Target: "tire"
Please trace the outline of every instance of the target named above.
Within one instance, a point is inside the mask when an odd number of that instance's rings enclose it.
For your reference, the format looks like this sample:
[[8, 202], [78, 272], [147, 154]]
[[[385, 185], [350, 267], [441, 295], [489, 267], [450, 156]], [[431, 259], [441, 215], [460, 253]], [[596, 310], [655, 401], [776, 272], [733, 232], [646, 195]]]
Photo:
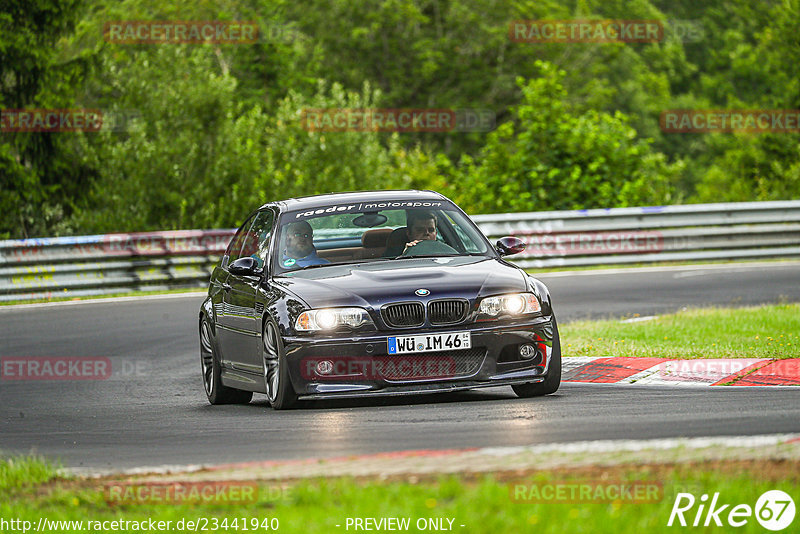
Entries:
[[253, 393], [224, 386], [221, 381], [221, 370], [218, 356], [215, 349], [211, 326], [207, 317], [202, 317], [200, 327], [200, 355], [203, 384], [209, 403], [213, 405], [228, 404], [248, 404], [252, 398]]
[[558, 390], [561, 380], [561, 351], [560, 338], [555, 318], [553, 315], [553, 339], [551, 359], [546, 377], [543, 382], [512, 385], [512, 389], [518, 397], [522, 398], [537, 397], [553, 393]]
[[298, 399], [291, 384], [283, 342], [276, 323], [271, 319], [267, 319], [264, 324], [262, 340], [262, 367], [268, 399], [273, 409], [280, 410], [292, 408]]

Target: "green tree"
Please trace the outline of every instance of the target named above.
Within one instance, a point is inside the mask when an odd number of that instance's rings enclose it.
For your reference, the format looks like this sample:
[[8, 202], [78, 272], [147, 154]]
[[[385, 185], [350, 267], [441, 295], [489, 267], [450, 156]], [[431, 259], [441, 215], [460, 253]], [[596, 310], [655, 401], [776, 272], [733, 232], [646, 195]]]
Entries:
[[237, 79], [226, 69], [214, 47], [164, 46], [133, 53], [122, 62], [108, 57], [108, 69], [117, 69], [116, 102], [107, 106], [143, 110], [140, 118], [133, 121], [128, 132], [108, 132], [85, 140], [86, 164], [99, 170], [99, 177], [75, 225], [92, 232], [102, 232], [234, 226], [251, 210], [265, 202], [289, 197], [343, 190], [402, 188], [430, 182], [436, 170], [424, 150], [403, 148], [395, 135], [384, 144], [376, 132], [311, 132], [303, 128], [302, 113], [305, 108], [371, 108], [378, 94], [366, 84], [361, 93], [346, 92], [341, 86], [321, 83], [311, 98], [292, 91], [270, 111], [261, 105], [238, 101]]
[[[62, 37], [71, 30], [79, 13], [79, 0], [2, 0], [0, 4], [0, 109], [65, 108], [73, 104], [73, 91], [81, 82], [88, 67], [89, 58], [83, 56], [63, 57], [56, 46]], [[52, 232], [63, 226], [64, 219], [71, 214], [75, 203], [93, 176], [92, 170], [76, 164], [74, 141], [70, 134], [54, 133], [40, 133], [0, 132], [0, 237], [27, 237]]]
[[562, 83], [565, 73], [547, 62], [537, 62], [541, 76], [528, 81], [518, 80], [523, 96], [522, 104], [513, 108], [514, 121], [504, 124], [489, 136], [488, 142], [476, 159], [465, 155], [459, 167], [441, 187], [448, 192], [469, 211], [482, 213], [594, 208], [671, 202], [672, 197], [670, 182], [680, 169], [680, 165], [668, 165], [663, 154], [653, 152], [648, 141], [637, 139], [636, 132], [627, 123], [627, 118], [621, 113], [610, 114], [592, 110], [578, 114], [565, 100], [566, 93]]
[[[739, 44], [730, 55], [731, 67], [727, 69], [717, 68], [709, 78], [729, 80], [729, 86], [725, 88], [729, 107], [735, 109], [800, 109], [800, 80], [796, 75], [797, 66], [800, 61], [800, 0], [786, 0], [772, 5], [771, 9], [762, 11], [758, 16], [764, 25], [750, 30], [747, 40]], [[705, 156], [707, 163], [692, 200], [700, 202], [768, 200], [800, 198], [800, 134], [779, 132], [759, 134], [718, 134], [711, 136], [707, 144], [713, 157]]]

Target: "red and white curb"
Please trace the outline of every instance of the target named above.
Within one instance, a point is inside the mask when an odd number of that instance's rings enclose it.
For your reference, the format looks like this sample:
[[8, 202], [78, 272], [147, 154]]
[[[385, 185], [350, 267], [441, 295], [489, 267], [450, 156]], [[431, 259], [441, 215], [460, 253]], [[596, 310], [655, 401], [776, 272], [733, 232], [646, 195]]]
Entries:
[[800, 385], [800, 359], [785, 359], [781, 360], [748, 358], [724, 359], [678, 359], [622, 357], [565, 357], [562, 361], [562, 378], [563, 382], [618, 383], [657, 385], [716, 386], [721, 385], [744, 386], [785, 386]]

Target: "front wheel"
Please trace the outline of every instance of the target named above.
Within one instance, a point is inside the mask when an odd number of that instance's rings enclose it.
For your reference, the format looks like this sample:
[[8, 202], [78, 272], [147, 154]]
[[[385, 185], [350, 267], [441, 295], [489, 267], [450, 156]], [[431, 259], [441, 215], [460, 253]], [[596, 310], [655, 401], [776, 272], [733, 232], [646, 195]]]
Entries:
[[524, 398], [541, 396], [553, 393], [558, 390], [561, 380], [561, 354], [560, 339], [555, 318], [553, 316], [553, 337], [551, 359], [548, 370], [547, 376], [543, 382], [512, 385], [512, 389], [516, 393], [518, 397]]
[[273, 409], [278, 410], [291, 408], [295, 404], [297, 397], [290, 382], [288, 368], [282, 339], [278, 332], [278, 328], [274, 321], [266, 320], [264, 326], [262, 339], [263, 351], [263, 372], [268, 399]]
[[221, 369], [214, 345], [211, 326], [208, 319], [204, 317], [201, 321], [200, 330], [200, 347], [201, 367], [204, 387], [208, 400], [212, 405], [227, 404], [248, 404], [252, 398], [252, 392], [235, 389], [224, 386], [221, 381]]

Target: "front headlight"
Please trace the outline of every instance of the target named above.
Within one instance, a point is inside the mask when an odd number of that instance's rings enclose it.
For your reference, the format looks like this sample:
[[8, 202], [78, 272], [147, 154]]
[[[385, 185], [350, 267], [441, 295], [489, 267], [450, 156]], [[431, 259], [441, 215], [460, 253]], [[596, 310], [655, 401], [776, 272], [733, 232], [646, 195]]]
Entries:
[[349, 308], [332, 308], [308, 310], [300, 314], [295, 323], [295, 329], [302, 332], [319, 331], [331, 331], [341, 327], [356, 329], [368, 325], [375, 327], [367, 311], [361, 308], [353, 307]]
[[505, 315], [514, 317], [528, 314], [541, 313], [541, 306], [536, 296], [532, 293], [515, 293], [484, 298], [480, 303], [478, 308], [479, 320], [486, 320], [496, 318]]

